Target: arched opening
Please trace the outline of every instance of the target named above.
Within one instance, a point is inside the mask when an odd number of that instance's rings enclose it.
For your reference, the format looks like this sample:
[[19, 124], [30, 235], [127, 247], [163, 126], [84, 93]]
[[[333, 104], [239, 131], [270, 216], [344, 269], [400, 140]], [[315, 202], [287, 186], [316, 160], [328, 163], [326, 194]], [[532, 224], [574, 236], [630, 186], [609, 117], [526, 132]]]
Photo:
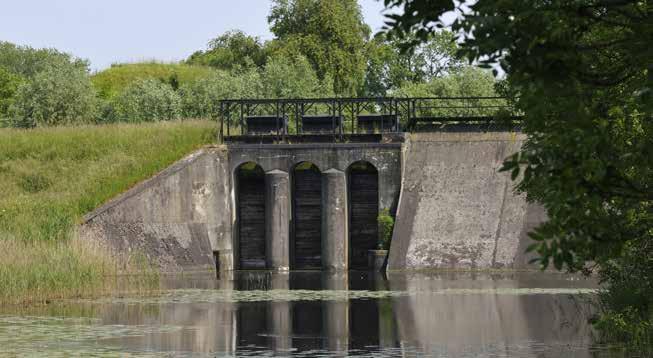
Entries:
[[236, 170], [237, 210], [238, 232], [238, 265], [239, 269], [266, 269], [265, 232], [265, 174], [262, 168], [254, 162], [248, 162], [239, 166]]
[[377, 248], [378, 240], [378, 229], [377, 218], [379, 210], [378, 197], [378, 171], [373, 165], [365, 161], [361, 161], [351, 164], [348, 170], [350, 213], [349, 238], [350, 240], [350, 269], [368, 269], [368, 250], [372, 250]]
[[293, 269], [321, 269], [321, 216], [322, 212], [321, 203], [322, 198], [321, 177], [321, 173], [319, 169], [315, 164], [308, 162], [301, 162], [294, 167], [292, 175], [293, 179], [293, 238], [291, 248], [291, 256]]

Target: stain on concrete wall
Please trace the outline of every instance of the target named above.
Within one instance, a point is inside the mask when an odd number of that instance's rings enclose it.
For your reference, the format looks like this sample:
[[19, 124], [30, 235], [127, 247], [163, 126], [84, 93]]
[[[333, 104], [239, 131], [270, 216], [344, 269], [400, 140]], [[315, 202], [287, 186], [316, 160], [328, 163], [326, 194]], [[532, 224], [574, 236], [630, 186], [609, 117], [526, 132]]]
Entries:
[[406, 145], [401, 195], [388, 266], [388, 270], [407, 269], [458, 268], [465, 269], [508, 268], [526, 268], [528, 260], [523, 252], [528, 245], [528, 231], [544, 219], [542, 208], [527, 203], [524, 196], [515, 194], [508, 173], [498, 173], [504, 159], [519, 150], [525, 137], [521, 134], [507, 132], [465, 133], [443, 133], [413, 133]]
[[215, 264], [213, 251], [218, 251], [227, 255], [221, 255], [220, 265], [231, 269], [231, 203], [229, 192], [231, 187], [226, 148], [215, 147], [200, 150], [179, 161], [152, 178], [143, 182], [86, 216], [79, 230], [82, 239], [94, 240], [110, 251], [120, 255], [139, 253], [146, 256], [150, 262], [164, 272], [213, 269]]

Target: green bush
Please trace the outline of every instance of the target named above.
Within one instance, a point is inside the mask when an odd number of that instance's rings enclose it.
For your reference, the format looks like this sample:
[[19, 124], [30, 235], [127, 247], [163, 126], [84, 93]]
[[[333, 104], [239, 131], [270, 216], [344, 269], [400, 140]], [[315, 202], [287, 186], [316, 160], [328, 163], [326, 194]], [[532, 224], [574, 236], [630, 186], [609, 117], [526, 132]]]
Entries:
[[263, 89], [263, 96], [267, 98], [279, 98], [322, 97], [333, 95], [333, 87], [331, 83], [327, 88], [320, 81], [316, 73], [306, 58], [302, 56], [298, 56], [293, 59], [283, 56], [277, 56], [270, 59], [262, 71], [261, 77]]
[[226, 98], [231, 97], [232, 93], [231, 85], [234, 81], [232, 76], [225, 72], [221, 71], [217, 71], [210, 76], [182, 86], [179, 91], [181, 98], [184, 118], [218, 118], [220, 107], [219, 101]]
[[32, 127], [45, 125], [76, 124], [88, 122], [95, 118], [96, 104], [96, 93], [85, 70], [66, 62], [48, 64], [46, 68], [18, 87], [10, 109], [11, 116], [14, 122], [14, 126], [21, 127]]
[[153, 79], [145, 79], [133, 83], [126, 87], [114, 101], [115, 120], [125, 122], [146, 122], [177, 119], [181, 117], [182, 109], [181, 98], [173, 89], [169, 84]]
[[388, 209], [383, 209], [379, 214], [377, 218], [378, 225], [379, 239], [379, 243], [378, 247], [385, 250], [389, 249], [393, 233], [394, 225], [395, 222]]
[[0, 66], [0, 121], [6, 118], [9, 114], [9, 109], [13, 101], [13, 97], [23, 80], [22, 77]]
[[20, 46], [4, 41], [0, 41], [0, 67], [4, 68], [8, 71], [21, 77], [30, 78], [43, 71], [53, 64], [65, 64], [76, 68], [83, 71], [88, 71], [89, 63], [87, 60], [76, 58], [70, 55], [51, 48], [35, 49], [28, 46]]

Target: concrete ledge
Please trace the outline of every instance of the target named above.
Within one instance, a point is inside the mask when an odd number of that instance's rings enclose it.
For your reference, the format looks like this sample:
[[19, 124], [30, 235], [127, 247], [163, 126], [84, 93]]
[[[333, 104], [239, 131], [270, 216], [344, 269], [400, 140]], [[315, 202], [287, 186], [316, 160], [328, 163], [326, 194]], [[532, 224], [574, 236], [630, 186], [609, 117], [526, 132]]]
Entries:
[[299, 144], [267, 144], [227, 144], [228, 149], [271, 149], [276, 150], [285, 149], [308, 150], [339, 149], [350, 149], [373, 148], [401, 148], [403, 143], [319, 143], [307, 144], [303, 143]]
[[410, 133], [410, 141], [414, 143], [425, 142], [507, 142], [521, 142], [526, 139], [526, 135], [521, 132], [508, 132], [503, 131], [499, 132], [444, 132], [422, 133]]

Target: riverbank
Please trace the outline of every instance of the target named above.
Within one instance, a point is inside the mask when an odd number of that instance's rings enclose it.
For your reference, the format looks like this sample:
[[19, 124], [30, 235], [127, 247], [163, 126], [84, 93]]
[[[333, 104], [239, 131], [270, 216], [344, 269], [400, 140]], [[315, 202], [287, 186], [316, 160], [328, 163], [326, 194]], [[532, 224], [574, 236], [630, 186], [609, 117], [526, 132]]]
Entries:
[[43, 128], [30, 130], [0, 129], [0, 251], [0, 303], [37, 303], [64, 297], [83, 296], [108, 286], [105, 277], [116, 274], [123, 270], [142, 270], [147, 267], [137, 257], [129, 267], [120, 267], [97, 248], [92, 247], [75, 239], [74, 229], [84, 215], [139, 182], [155, 174], [190, 152], [214, 141], [215, 123], [207, 121], [185, 121], [179, 122]]

